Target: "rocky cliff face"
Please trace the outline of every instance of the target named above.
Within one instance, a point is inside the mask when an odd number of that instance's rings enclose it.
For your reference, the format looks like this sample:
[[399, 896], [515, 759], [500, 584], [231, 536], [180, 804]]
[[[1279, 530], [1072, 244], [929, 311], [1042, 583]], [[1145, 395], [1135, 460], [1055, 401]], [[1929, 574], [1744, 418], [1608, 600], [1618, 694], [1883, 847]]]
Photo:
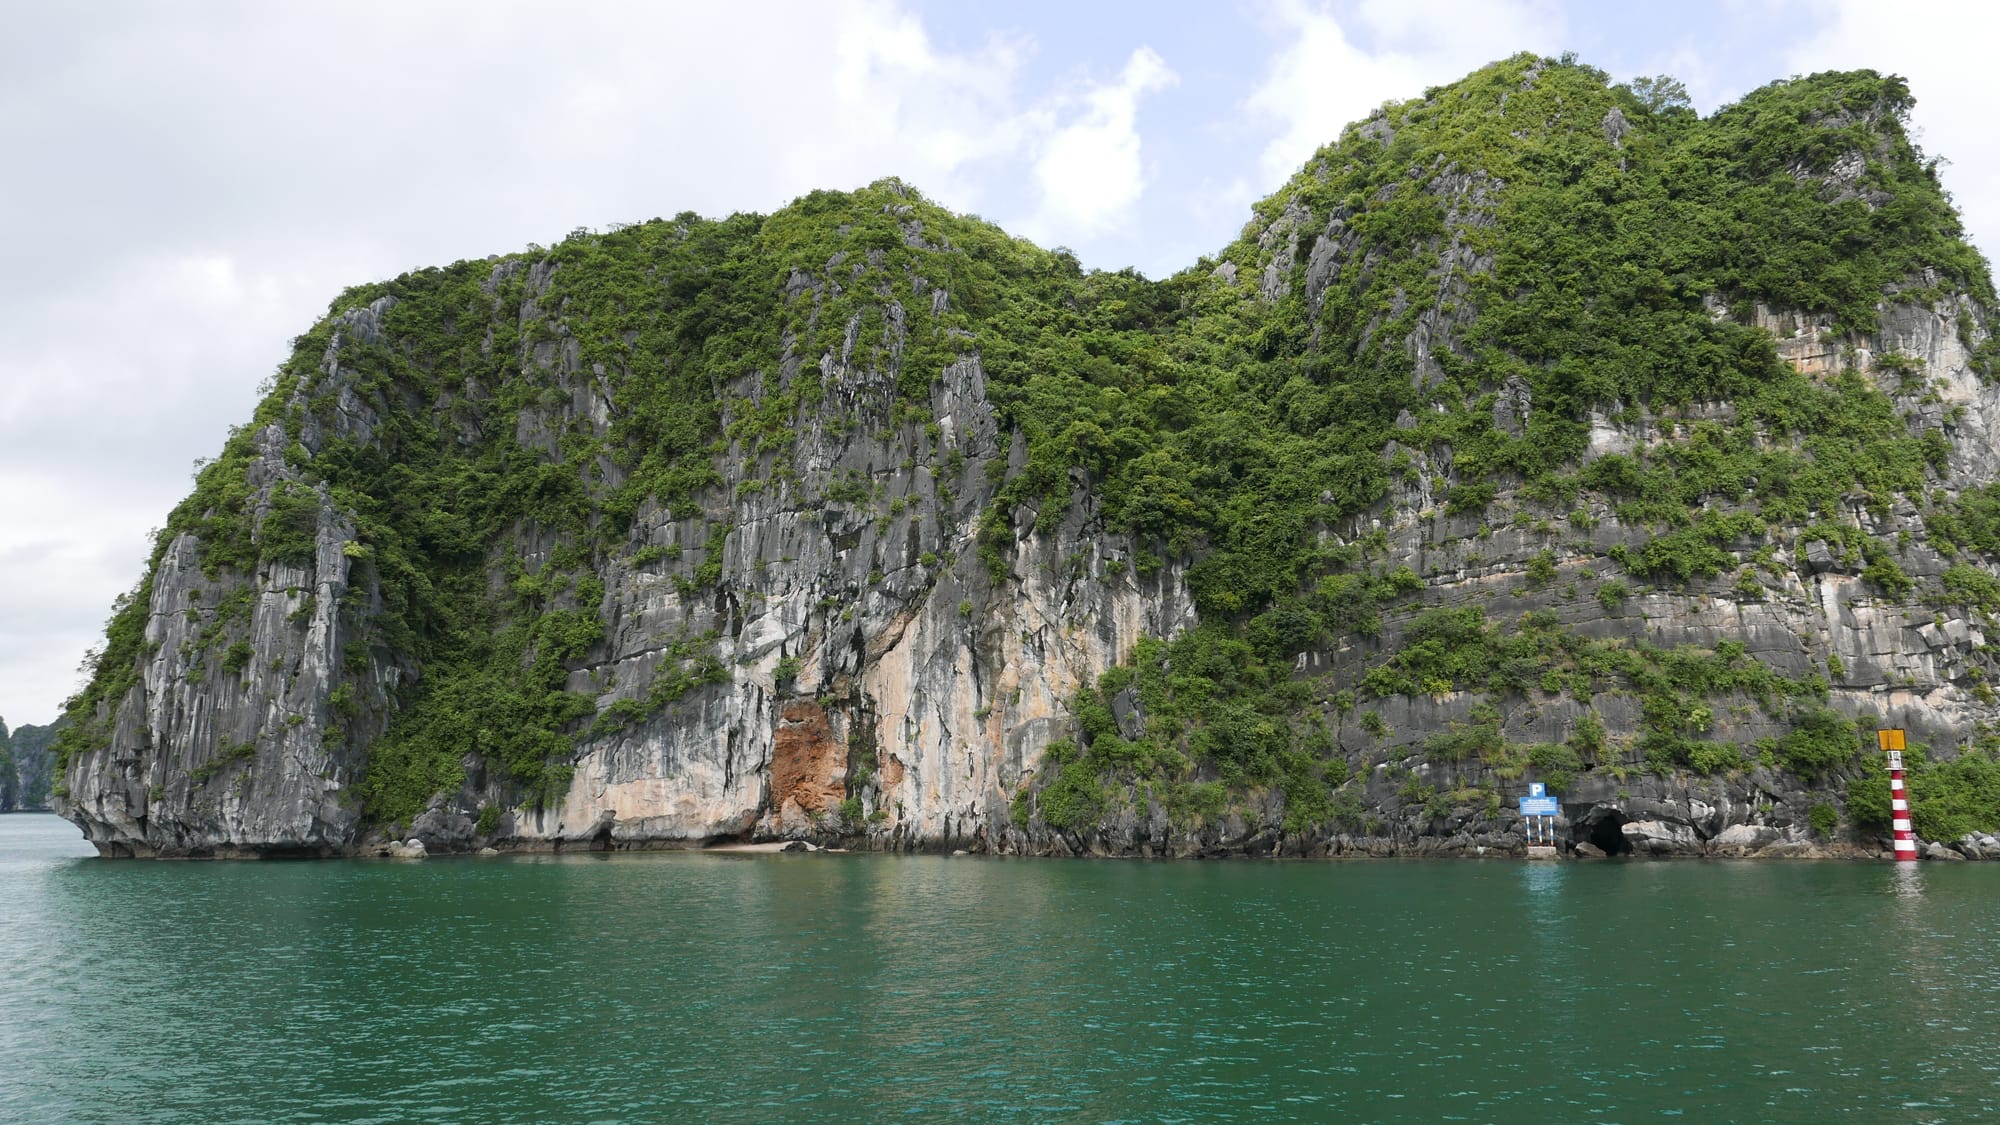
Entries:
[[[2000, 716], [1987, 685], [1997, 672], [1988, 613], [1942, 603], [1936, 594], [1959, 551], [1932, 541], [1913, 503], [1874, 513], [1856, 497], [1845, 516], [1868, 537], [1900, 543], [1896, 556], [1913, 586], [1895, 597], [1864, 580], [1861, 552], [1803, 537], [1771, 545], [1748, 584], [1721, 578], [1679, 586], [1634, 587], [1610, 556], [1616, 548], [1642, 548], [1652, 533], [1601, 500], [1534, 522], [1517, 517], [1539, 507], [1518, 488], [1501, 487], [1490, 509], [1452, 517], [1440, 502], [1450, 474], [1422, 459], [1382, 507], [1327, 533], [1356, 543], [1373, 538], [1385, 568], [1408, 566], [1426, 579], [1412, 610], [1386, 619], [1378, 635], [1299, 655], [1299, 671], [1336, 684], [1360, 684], [1385, 653], [1405, 648], [1425, 606], [1485, 606], [1489, 617], [1546, 616], [1548, 633], [1708, 654], [1731, 644], [1779, 678], [1825, 685], [1824, 701], [1834, 711], [1908, 729], [1911, 737], [1937, 747], [1973, 746]], [[1406, 855], [1519, 853], [1523, 823], [1510, 806], [1536, 771], [1506, 762], [1439, 760], [1440, 733], [1490, 727], [1493, 746], [1560, 744], [1593, 718], [1615, 733], [1636, 734], [1646, 726], [1646, 698], [1629, 688], [1580, 698], [1566, 689], [1493, 694], [1451, 689], [1366, 698], [1333, 721], [1333, 742], [1351, 756], [1354, 803], [1339, 823], [1287, 832], [1282, 801], [1233, 813], [1190, 833], [1158, 803], [1137, 803], [1099, 832], [1046, 841], [1047, 850], [1176, 855], [1225, 853]], [[1720, 770], [1662, 770], [1586, 757], [1563, 768], [1561, 843], [1589, 854], [1829, 856], [1880, 854], [1881, 842], [1870, 832], [1832, 833], [1812, 827], [1813, 808], [1841, 799], [1846, 778], [1806, 777], [1761, 755]], [[1960, 295], [1926, 306], [1884, 303], [1880, 333], [1836, 339], [1823, 318], [1756, 308], [1750, 321], [1772, 334], [1784, 362], [1819, 379], [1854, 371], [1880, 388], [1913, 425], [1935, 424], [1953, 439], [1933, 500], [1993, 482], [2000, 465], [1991, 427], [2000, 420], [2000, 388], [1978, 374], [1972, 346], [1989, 338], [1984, 312]], [[1642, 410], [1621, 421], [1593, 414], [1586, 462], [1673, 442], [1692, 426], [1733, 414], [1728, 403], [1693, 403], [1664, 415]], [[1750, 692], [1724, 691], [1706, 701], [1703, 737], [1735, 748], [1775, 742], [1794, 732], [1794, 713]], [[2000, 858], [1989, 829], [1951, 840], [1944, 858]], [[1881, 355], [1916, 359], [1886, 372], [1874, 365]], [[1503, 396], [1495, 411], [1522, 410]]]
[[[717, 522], [731, 524], [714, 589], [684, 595], [674, 566], [617, 564], [604, 572], [607, 625], [603, 656], [569, 672], [571, 689], [596, 693], [600, 708], [643, 698], [659, 680], [663, 639], [713, 635], [713, 657], [726, 671], [657, 713], [577, 745], [574, 776], [559, 803], [508, 814], [515, 840], [645, 842], [802, 835], [867, 826], [871, 838], [932, 846], [979, 844], [1004, 823], [1009, 802], [1067, 721], [1066, 702], [1144, 636], [1170, 633], [1193, 612], [1176, 567], [1150, 578], [1109, 580], [1105, 564], [1131, 552], [1081, 496], [1055, 527], [1019, 541], [1019, 579], [996, 581], [977, 558], [974, 538], [1008, 457], [977, 357], [951, 364], [929, 390], [929, 424], [895, 419], [894, 371], [871, 371], [830, 355], [818, 367], [827, 401], [796, 416], [789, 456], [799, 480], [745, 492], [747, 452], [731, 447], [718, 505], [679, 517], [648, 510], [633, 527], [637, 543], [691, 557]], [[464, 793], [453, 837], [466, 834], [480, 794]]]
[[[395, 828], [444, 847], [499, 840], [520, 846], [696, 844], [721, 839], [862, 832], [886, 846], [982, 846], [1006, 821], [1010, 801], [1067, 722], [1067, 701], [1145, 636], [1171, 635], [1195, 614], [1176, 564], [1142, 579], [1122, 567], [1133, 547], [1108, 529], [1080, 481], [1070, 505], [1011, 544], [1020, 574], [998, 579], [975, 552], [979, 523], [1024, 446], [1002, 434], [976, 353], [947, 364], [916, 403], [897, 391], [907, 333], [893, 304], [877, 341], [860, 341], [862, 313], [840, 325], [839, 342], [814, 358], [789, 348], [772, 373], [750, 370], [720, 389], [724, 432], [810, 381], [816, 402], [782, 409], [783, 451], [735, 439], [712, 450], [713, 480], [671, 508], [650, 495], [631, 519], [619, 554], [590, 561], [594, 640], [562, 669], [562, 687], [591, 703], [563, 756], [560, 784], [531, 795], [467, 744], [452, 756], [462, 781], [433, 789], [396, 824], [367, 824], [358, 790], [377, 742], [422, 666], [382, 642], [380, 569], [312, 462], [345, 442], [380, 448], [385, 412], [359, 388], [368, 350], [393, 347], [394, 296], [342, 310], [282, 406], [295, 422], [265, 422], [239, 434], [243, 513], [262, 540], [286, 489], [304, 506], [310, 550], [247, 570], [213, 566], [197, 531], [168, 532], [147, 585], [140, 672], [98, 716], [106, 737], [70, 758], [65, 810], [108, 855], [343, 854]], [[487, 268], [481, 289], [515, 306], [530, 331], [554, 319], [551, 341], [522, 349], [519, 375], [545, 391], [511, 421], [518, 448], [556, 461], [566, 441], [607, 439], [618, 405], [560, 317], [544, 311], [556, 267], [507, 261]], [[529, 519], [508, 527], [488, 559], [494, 585], [574, 566], [575, 537]], [[848, 274], [830, 262], [817, 280], [796, 273], [788, 302], [812, 302]], [[471, 387], [451, 410], [480, 409]]]
[[[1931, 749], [1954, 854], [1982, 855], [2000, 818], [1952, 780], [1990, 760], [1992, 612], [2000, 609], [1983, 512], [2000, 467], [1986, 274], [1899, 128], [1900, 86], [1865, 73], [1773, 88], [1708, 121], [1642, 104], [1589, 68], [1521, 57], [1371, 118], [1318, 156], [1219, 257], [1166, 282], [1094, 273], [935, 207], [894, 181], [713, 224], [688, 215], [353, 290], [304, 338], [263, 404], [168, 523], [147, 577], [117, 614], [95, 679], [71, 704], [58, 801], [106, 855], [352, 854], [415, 835], [432, 848], [693, 846], [722, 840], [812, 837], [870, 847], [1121, 854], [1506, 854], [1525, 842], [1512, 799], [1536, 778], [1563, 794], [1562, 842], [1585, 852], [1784, 854], [1874, 850], [1867, 726], [1898, 724]], [[1808, 213], [1882, 241], [1866, 269], [1835, 256], [1825, 285], [1779, 283], [1798, 247], [1776, 232], [1746, 256], [1715, 227]], [[1624, 215], [1678, 216], [1635, 248], [1617, 242]]]

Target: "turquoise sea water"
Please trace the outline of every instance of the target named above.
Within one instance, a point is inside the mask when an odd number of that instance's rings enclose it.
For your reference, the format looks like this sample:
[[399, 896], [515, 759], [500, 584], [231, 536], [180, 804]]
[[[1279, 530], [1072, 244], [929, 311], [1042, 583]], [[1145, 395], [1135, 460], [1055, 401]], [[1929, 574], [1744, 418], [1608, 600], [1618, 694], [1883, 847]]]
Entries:
[[93, 860], [71, 827], [49, 816], [0, 816], [0, 1120], [29, 1122], [1334, 1121], [1970, 1121], [2000, 1117], [2000, 864], [1921, 865], [1721, 862], [1106, 862], [838, 855], [653, 854], [289, 863], [149, 863]]

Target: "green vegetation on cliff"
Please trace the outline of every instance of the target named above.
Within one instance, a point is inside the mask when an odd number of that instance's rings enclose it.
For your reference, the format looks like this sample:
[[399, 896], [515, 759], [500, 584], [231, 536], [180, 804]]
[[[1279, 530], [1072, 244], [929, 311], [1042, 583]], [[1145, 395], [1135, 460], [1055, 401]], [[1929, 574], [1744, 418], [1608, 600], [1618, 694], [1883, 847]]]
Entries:
[[[1164, 284], [1188, 290], [1171, 375], [1117, 397], [1123, 415], [1076, 396], [1047, 415], [1090, 419], [1143, 454], [1089, 464], [1122, 525], [1166, 554], [1190, 553], [1204, 625], [1137, 661], [1152, 739], [1179, 747], [1164, 773], [1294, 789], [1328, 762], [1307, 753], [1320, 710], [1338, 712], [1364, 696], [1480, 690], [1496, 701], [1619, 688], [1642, 697], [1643, 726], [1627, 749], [1652, 767], [1712, 772], [1751, 765], [1741, 750], [1701, 742], [1711, 696], [1792, 699], [1800, 727], [1763, 758], [1818, 780], [1858, 757], [1851, 726], [1825, 731], [1824, 680], [1786, 681], [1736, 651], [1720, 679], [1698, 667], [1717, 658], [1592, 643], [1530, 619], [1503, 634], [1486, 629], [1478, 607], [1428, 611], [1409, 624], [1402, 648], [1356, 683], [1301, 684], [1291, 669], [1294, 656], [1376, 628], [1398, 588], [1368, 565], [1368, 543], [1330, 548], [1313, 532], [1375, 507], [1396, 475], [1416, 478], [1414, 454], [1445, 455], [1457, 481], [1444, 514], [1482, 514], [1500, 481], [1517, 481], [1528, 504], [1504, 515], [1561, 533], [1589, 530], [1580, 502], [1603, 504], [1629, 525], [1658, 527], [1650, 541], [1608, 553], [1633, 579], [1679, 585], [1729, 574], [1769, 545], [1828, 540], [1865, 558], [1864, 580], [1893, 597], [1912, 587], [1891, 553], [1844, 516], [1854, 501], [1884, 515], [1899, 496], [1922, 505], [1950, 447], [1940, 430], [1913, 426], [1876, 381], [1851, 372], [1819, 379], [1780, 361], [1769, 333], [1746, 323], [1759, 305], [1829, 319], [1833, 339], [1872, 329], [1885, 293], [1920, 303], [1963, 291], [1990, 305], [1992, 284], [1926, 163], [1902, 130], [1912, 100], [1902, 81], [1866, 72], [1818, 75], [1770, 86], [1704, 120], [1683, 106], [1650, 104], [1590, 67], [1519, 57], [1379, 114], [1320, 152], [1222, 256], [1234, 285], [1185, 274]], [[1592, 412], [1631, 424], [1701, 402], [1729, 404], [1650, 448], [1583, 461]], [[1153, 777], [1158, 754], [1108, 736], [1087, 750], [1113, 776]], [[1982, 492], [1930, 518], [1944, 535], [1980, 542]], [[1947, 591], [1964, 601], [2000, 588], [1971, 569]], [[1509, 431], [1494, 409], [1505, 393], [1531, 406]], [[1201, 404], [1178, 415], [1132, 408], [1186, 395]], [[1340, 240], [1332, 271], [1313, 264], [1325, 239]], [[1481, 745], [1503, 761], [1517, 752], [1491, 739]]]
[[[329, 549], [356, 564], [342, 620], [353, 632], [327, 738], [367, 744], [363, 799], [377, 821], [407, 821], [476, 754], [534, 802], [562, 794], [576, 738], [619, 728], [728, 677], [706, 636], [673, 637], [651, 691], [598, 712], [590, 656], [606, 639], [605, 567], [667, 565], [683, 598], [714, 588], [731, 533], [722, 463], [749, 466], [735, 495], [800, 481], [789, 451], [801, 417], [846, 426], [824, 361], [885, 373], [892, 417], [921, 426], [945, 369], [976, 355], [1004, 427], [1022, 436], [1025, 456], [988, 464], [996, 489], [975, 546], [993, 580], [1010, 578], [1022, 535], [1057, 524], [1086, 488], [1144, 579], [1181, 566], [1202, 622], [1173, 640], [1149, 640], [1074, 704], [1078, 738], [1051, 748], [1047, 785], [1016, 808], [1059, 828], [1085, 825], [1116, 795], [1148, 792], [1196, 820], [1255, 790], [1281, 790], [1289, 828], [1340, 817], [1353, 754], [1331, 732], [1377, 700], [1477, 692], [1486, 706], [1621, 692], [1638, 699], [1639, 726], [1620, 739], [1584, 724], [1562, 743], [1513, 746], [1487, 711], [1424, 744], [1430, 759], [1560, 776], [1598, 762], [1707, 774], [1764, 764], [1835, 779], [1860, 745], [1817, 674], [1782, 676], [1735, 645], [1664, 648], [1585, 637], [1549, 613], [1511, 614], [1467, 601], [1437, 575], [1392, 562], [1369, 517], [1525, 527], [1543, 540], [1525, 575], [1536, 590], [1579, 579], [1559, 563], [1606, 513], [1637, 533], [1596, 560], [1623, 573], [1586, 593], [1613, 614], [1633, 584], [1726, 587], [1755, 600], [1772, 550], [1827, 542], [1888, 598], [1915, 591], [1893, 548], [1862, 532], [1853, 513], [1917, 505], [1936, 541], [1998, 556], [1986, 494], [1933, 501], [1950, 439], [1898, 407], [1889, 356], [1868, 371], [1815, 376], [1784, 362], [1760, 317], [1801, 316], [1836, 348], [1875, 328], [1881, 301], [1994, 300], [1988, 273], [1904, 124], [1912, 102], [1902, 80], [1861, 71], [1782, 81], [1704, 119], [1674, 99], [1670, 84], [1617, 85], [1588, 65], [1521, 55], [1379, 112], [1315, 155], [1219, 256], [1165, 280], [1095, 271], [938, 207], [893, 179], [851, 193], [815, 192], [773, 215], [657, 220], [352, 289], [300, 340], [251, 424], [236, 432], [161, 533], [154, 568], [177, 536], [193, 535], [209, 576], [309, 567]], [[71, 703], [64, 755], [104, 744], [145, 658], [151, 576], [116, 608], [92, 681]], [[1742, 749], [1705, 738], [1722, 707], [1753, 705], [1792, 733]], [[2000, 584], [1973, 566], [1930, 595], [2000, 610]], [[642, 513], [701, 525], [701, 543], [667, 547], [634, 539]], [[242, 670], [246, 625], [217, 616], [214, 669]], [[1593, 421], [1656, 437], [1589, 459]], [[251, 467], [276, 448], [296, 480], [264, 488]], [[1140, 705], [1136, 734], [1110, 717], [1127, 688]], [[1362, 654], [1304, 672], [1303, 655], [1339, 649]]]

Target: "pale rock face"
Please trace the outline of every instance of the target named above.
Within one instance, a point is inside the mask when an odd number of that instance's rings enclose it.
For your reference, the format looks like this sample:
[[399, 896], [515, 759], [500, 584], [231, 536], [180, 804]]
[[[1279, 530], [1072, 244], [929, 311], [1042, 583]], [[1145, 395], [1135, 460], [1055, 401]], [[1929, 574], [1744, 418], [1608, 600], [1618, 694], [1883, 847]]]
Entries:
[[1278, 219], [1259, 236], [1259, 247], [1270, 256], [1260, 279], [1259, 293], [1267, 301], [1278, 301], [1289, 293], [1291, 276], [1296, 259], [1301, 229], [1312, 221], [1311, 210], [1295, 200], [1289, 202]]
[[[343, 602], [364, 622], [379, 610], [371, 591], [349, 589], [353, 527], [322, 492], [313, 560], [307, 567], [269, 566], [251, 580], [205, 577], [193, 538], [183, 534], [168, 544], [153, 578], [145, 636], [150, 658], [120, 707], [110, 747], [74, 758], [61, 778], [69, 793], [58, 805], [105, 854], [320, 854], [351, 847], [361, 812], [347, 789], [358, 778], [364, 741], [381, 732], [383, 715], [336, 716], [328, 702], [355, 632], [340, 622]], [[249, 475], [261, 517], [277, 484], [301, 480], [285, 462], [283, 428], [272, 426], [257, 435], [258, 458]], [[325, 362], [329, 378], [339, 380], [339, 335], [378, 335], [388, 299], [345, 315]], [[373, 414], [342, 386], [328, 423], [338, 433], [365, 438], [372, 432]], [[405, 671], [369, 649], [360, 702], [380, 704]], [[205, 640], [207, 633], [224, 628], [248, 642], [250, 657], [235, 668]], [[301, 439], [310, 445], [320, 439], [316, 422]]]
[[[829, 355], [820, 368], [833, 388], [820, 416], [801, 419], [792, 460], [806, 478], [863, 480], [901, 513], [883, 518], [859, 504], [806, 507], [789, 486], [736, 498], [718, 589], [683, 601], [671, 576], [614, 565], [605, 576], [611, 651], [600, 665], [573, 674], [571, 689], [601, 691], [601, 705], [646, 694], [668, 639], [713, 633], [730, 682], [697, 689], [640, 724], [581, 744], [569, 790], [552, 808], [511, 810], [512, 837], [523, 843], [693, 844], [720, 838], [800, 836], [843, 826], [841, 805], [853, 768], [873, 759], [860, 807], [870, 836], [893, 844], [997, 843], [1015, 793], [1033, 780], [1047, 744], [1063, 736], [1072, 694], [1124, 658], [1142, 636], [1172, 636], [1195, 619], [1178, 566], [1141, 581], [1130, 573], [1131, 546], [1105, 533], [1092, 497], [1083, 489], [1053, 528], [1022, 537], [1013, 576], [996, 585], [975, 551], [976, 520], [991, 501], [985, 462], [1005, 456], [977, 360], [954, 364], [934, 390], [935, 440], [961, 457], [959, 474], [943, 481], [905, 457], [930, 437], [908, 425], [887, 439], [891, 378], [849, 367]], [[710, 511], [674, 519], [660, 512], [646, 542], [698, 551]], [[796, 662], [796, 680], [779, 682], [780, 661]], [[828, 427], [825, 418], [859, 415], [858, 424]]]
[[[1139, 637], [1171, 635], [1194, 619], [1176, 568], [1143, 587], [1128, 574], [1109, 575], [1104, 542], [1067, 525], [1050, 536], [1028, 535], [1022, 558], [1064, 566], [1082, 549], [1081, 571], [1053, 578], [1040, 569], [1026, 569], [1010, 598], [995, 605], [967, 524], [954, 546], [959, 557], [932, 576], [922, 564], [885, 575], [850, 622], [814, 607], [868, 581], [837, 553], [796, 540], [792, 568], [825, 568], [794, 590], [781, 579], [747, 610], [738, 638], [722, 647], [735, 675], [731, 683], [699, 691], [655, 721], [606, 742], [585, 744], [568, 796], [553, 816], [516, 810], [522, 839], [577, 840], [609, 829], [613, 840], [662, 841], [809, 833], [836, 816], [858, 738], [867, 738], [877, 768], [864, 810], [882, 835], [914, 841], [974, 841], [1003, 827], [1012, 796], [1036, 773], [1046, 744], [1063, 736], [1070, 696], [1129, 653]], [[773, 677], [780, 658], [801, 663], [797, 683], [781, 685]]]
[[1715, 836], [1711, 842], [1712, 852], [1719, 855], [1749, 855], [1784, 838], [1784, 833], [1775, 827], [1737, 824], [1726, 828]]
[[1685, 825], [1650, 820], [1626, 823], [1621, 829], [1631, 850], [1641, 855], [1665, 855], [1684, 854], [1698, 850], [1699, 842], [1693, 830]]
[[155, 581], [146, 641], [158, 650], [121, 710], [114, 748], [85, 755], [71, 766], [67, 815], [80, 820], [93, 842], [137, 853], [222, 849], [308, 852], [343, 847], [358, 818], [358, 810], [340, 799], [342, 787], [354, 775], [355, 755], [323, 739], [328, 712], [322, 689], [342, 662], [343, 633], [335, 617], [346, 586], [342, 546], [352, 532], [324, 509], [314, 569], [277, 567], [253, 590], [248, 629], [253, 656], [238, 672], [220, 668], [212, 655], [197, 678], [190, 658], [199, 632], [214, 618], [216, 601], [231, 589], [204, 579], [189, 536], [170, 543]]

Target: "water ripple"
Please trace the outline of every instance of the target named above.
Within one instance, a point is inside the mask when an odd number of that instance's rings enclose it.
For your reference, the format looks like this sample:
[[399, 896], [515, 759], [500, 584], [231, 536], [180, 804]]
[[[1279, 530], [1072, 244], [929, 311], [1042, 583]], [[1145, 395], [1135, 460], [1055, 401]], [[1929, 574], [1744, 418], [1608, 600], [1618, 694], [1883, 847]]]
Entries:
[[846, 856], [641, 855], [293, 864], [140, 864], [79, 861], [73, 832], [49, 818], [0, 816], [0, 1120], [96, 1122], [596, 1122], [849, 1120], [1152, 1121], [1630, 1120], [1660, 1116], [1789, 1120], [1963, 1120], [2000, 1113], [2000, 1073], [1980, 1035], [2000, 1014], [2000, 865], [1968, 864], [1901, 872], [1884, 865], [1680, 863], [1272, 863], [1152, 864]]

